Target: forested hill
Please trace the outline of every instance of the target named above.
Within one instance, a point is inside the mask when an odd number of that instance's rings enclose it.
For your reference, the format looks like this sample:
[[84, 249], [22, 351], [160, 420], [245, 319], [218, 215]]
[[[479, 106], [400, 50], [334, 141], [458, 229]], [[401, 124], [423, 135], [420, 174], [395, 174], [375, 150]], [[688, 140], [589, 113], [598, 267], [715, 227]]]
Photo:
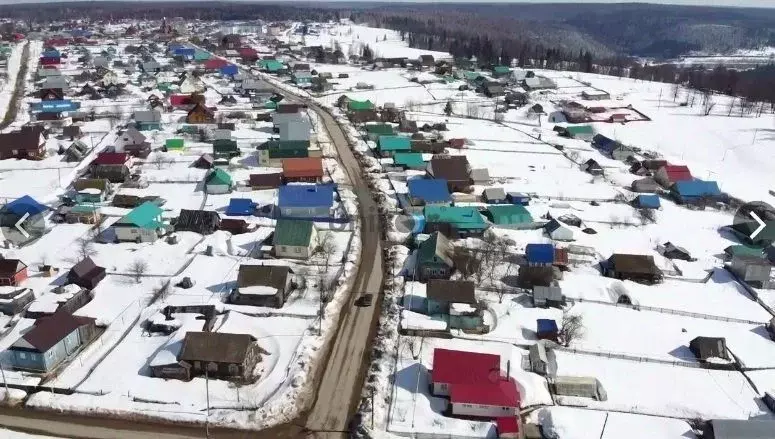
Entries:
[[695, 51], [714, 53], [723, 53], [741, 49], [750, 49], [775, 44], [775, 9], [696, 7], [643, 4], [446, 4], [395, 4], [356, 8], [358, 17], [376, 23], [381, 22], [408, 32], [424, 32], [418, 29], [446, 29], [448, 33], [467, 32], [497, 40], [527, 41], [532, 47], [538, 44], [571, 52], [589, 51], [596, 56], [624, 55], [669, 58]]
[[517, 53], [525, 47], [540, 51], [554, 50], [570, 54], [588, 52], [597, 58], [621, 55], [630, 56], [674, 57], [692, 51], [717, 53], [775, 45], [775, 9], [698, 7], [642, 4], [599, 4], [441, 3], [303, 2], [197, 2], [167, 1], [141, 2], [132, 1], [116, 2], [82, 2], [0, 5], [0, 17], [41, 21], [89, 17], [98, 19], [182, 17], [191, 19], [228, 20], [262, 19], [269, 20], [308, 20], [321, 21], [348, 16], [377, 25], [389, 27], [409, 33], [442, 50], [451, 46], [454, 40], [463, 41], [473, 37], [505, 43], [509, 52]]

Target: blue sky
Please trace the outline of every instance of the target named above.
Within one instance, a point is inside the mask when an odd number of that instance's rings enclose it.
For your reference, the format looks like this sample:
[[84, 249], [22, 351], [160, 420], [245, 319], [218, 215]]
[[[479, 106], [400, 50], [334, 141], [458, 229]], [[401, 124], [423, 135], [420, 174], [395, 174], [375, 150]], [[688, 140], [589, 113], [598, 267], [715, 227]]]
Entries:
[[[775, 0], [647, 0], [645, 1], [641, 0], [637, 3], [653, 3], [686, 5], [719, 6], [756, 7], [771, 8], [775, 8]], [[520, 0], [516, 1], [492, 0], [418, 0], [422, 2], [442, 3], [453, 2], [482, 3], [490, 3], [494, 2], [505, 3], [560, 3], [564, 0]], [[566, 3], [625, 3], [634, 1], [608, 0], [565, 0]], [[0, 4], [39, 3], [46, 2], [63, 1], [61, 0], [0, 0]], [[386, 2], [386, 0], [360, 0], [367, 2]], [[410, 2], [416, 0], [389, 0], [392, 2]], [[351, 0], [322, 0], [323, 2], [328, 1], [353, 1]], [[93, 0], [64, 0], [67, 1], [95, 1]], [[151, 0], [122, 0], [125, 1], [153, 1]], [[294, 0], [285, 0], [286, 3], [294, 3]], [[274, 2], [281, 2], [284, 0], [266, 0]], [[178, 0], [181, 1], [193, 1], [191, 0]], [[192, 0], [195, 1], [206, 1], [204, 0]], [[309, 0], [304, 1], [308, 3]]]

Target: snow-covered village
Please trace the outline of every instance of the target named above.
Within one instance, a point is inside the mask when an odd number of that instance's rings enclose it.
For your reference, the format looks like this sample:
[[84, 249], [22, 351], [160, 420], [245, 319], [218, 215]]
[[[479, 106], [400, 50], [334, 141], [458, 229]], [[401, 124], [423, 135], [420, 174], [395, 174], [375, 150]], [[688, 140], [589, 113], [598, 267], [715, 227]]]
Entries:
[[166, 19], [67, 23], [7, 37], [0, 47], [0, 418], [1, 437], [317, 438], [756, 439], [775, 438], [775, 178], [775, 116], [770, 104], [676, 84], [545, 68], [539, 61], [494, 64], [410, 46], [403, 33], [350, 20], [228, 22]]

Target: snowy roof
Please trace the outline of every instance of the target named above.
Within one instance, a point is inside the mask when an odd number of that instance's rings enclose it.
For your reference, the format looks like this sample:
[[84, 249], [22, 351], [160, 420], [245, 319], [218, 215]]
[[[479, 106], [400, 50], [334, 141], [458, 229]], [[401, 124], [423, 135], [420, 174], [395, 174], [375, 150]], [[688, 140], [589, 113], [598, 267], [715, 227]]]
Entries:
[[443, 331], [447, 330], [447, 322], [442, 319], [437, 319], [423, 314], [410, 311], [405, 309], [402, 313], [401, 323], [402, 329], [413, 330], [430, 330]]

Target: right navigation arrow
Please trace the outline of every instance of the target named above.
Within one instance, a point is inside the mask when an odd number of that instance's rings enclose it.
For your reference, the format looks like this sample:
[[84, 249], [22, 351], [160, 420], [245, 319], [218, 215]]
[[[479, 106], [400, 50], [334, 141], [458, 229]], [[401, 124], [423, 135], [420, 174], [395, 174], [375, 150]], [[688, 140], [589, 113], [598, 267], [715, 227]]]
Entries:
[[764, 230], [767, 224], [759, 218], [760, 217], [753, 212], [750, 212], [750, 216], [759, 224], [758, 228], [750, 235], [750, 238], [753, 239]]

